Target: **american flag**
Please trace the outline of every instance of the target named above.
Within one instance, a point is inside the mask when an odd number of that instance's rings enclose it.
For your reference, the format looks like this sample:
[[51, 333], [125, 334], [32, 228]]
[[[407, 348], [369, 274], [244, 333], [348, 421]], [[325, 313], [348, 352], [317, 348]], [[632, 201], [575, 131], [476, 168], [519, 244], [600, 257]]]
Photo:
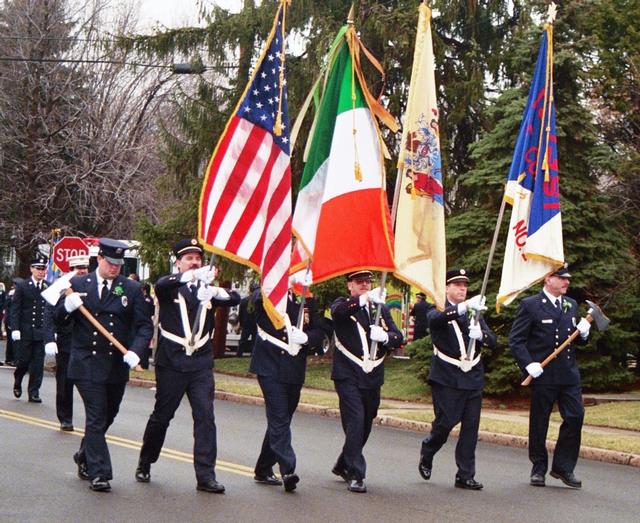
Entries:
[[260, 273], [264, 306], [276, 327], [284, 326], [283, 316], [286, 312], [288, 279], [291, 251], [291, 178], [289, 148], [289, 120], [288, 116], [285, 71], [284, 19], [287, 2], [282, 2], [267, 41], [247, 87], [233, 115], [228, 122], [212, 156], [204, 179], [199, 208], [199, 239], [212, 251], [249, 266]]

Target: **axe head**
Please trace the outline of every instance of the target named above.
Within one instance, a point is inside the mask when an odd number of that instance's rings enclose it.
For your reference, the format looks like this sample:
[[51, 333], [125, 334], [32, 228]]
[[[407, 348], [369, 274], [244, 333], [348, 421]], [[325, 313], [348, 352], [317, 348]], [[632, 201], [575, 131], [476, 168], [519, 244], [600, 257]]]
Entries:
[[70, 280], [76, 275], [76, 271], [72, 271], [57, 279], [53, 284], [48, 287], [48, 288], [41, 292], [41, 295], [50, 305], [55, 306], [60, 298], [61, 294], [68, 288], [71, 286]]
[[589, 313], [596, 325], [599, 331], [603, 331], [607, 329], [609, 325], [610, 321], [608, 317], [603, 313], [599, 306], [589, 300], [585, 300], [589, 307]]

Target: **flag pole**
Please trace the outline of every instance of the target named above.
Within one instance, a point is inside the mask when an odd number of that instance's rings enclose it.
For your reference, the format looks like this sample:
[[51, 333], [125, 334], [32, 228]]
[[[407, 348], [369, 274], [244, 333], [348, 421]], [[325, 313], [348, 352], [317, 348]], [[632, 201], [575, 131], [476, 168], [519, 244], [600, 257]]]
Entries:
[[[487, 263], [481, 288], [480, 294], [481, 298], [485, 296], [487, 286], [498, 237], [506, 205], [506, 198], [503, 196], [498, 216]], [[549, 5], [547, 15], [547, 24], [553, 24], [557, 14], [557, 5], [552, 1]], [[466, 358], [470, 360], [475, 348], [475, 339], [470, 339], [467, 349]], [[479, 322], [482, 316], [482, 312], [478, 310], [472, 319], [472, 322]], [[506, 194], [506, 186], [505, 188], [505, 196]]]
[[[395, 233], [395, 223], [397, 215], [397, 211], [401, 187], [403, 168], [398, 166], [396, 182], [394, 189], [394, 195], [391, 213], [391, 221], [392, 227]], [[378, 326], [380, 322], [382, 304], [378, 302], [374, 321], [374, 325]], [[370, 352], [370, 359], [374, 360], [377, 350], [377, 344], [379, 343], [373, 340]], [[381, 292], [385, 288], [388, 271], [384, 271], [381, 276], [380, 285]]]
[[[497, 243], [498, 238], [502, 222], [506, 206], [506, 200], [503, 196], [494, 232], [487, 262], [480, 293], [481, 297], [484, 297], [486, 290]], [[470, 360], [475, 348], [475, 339], [470, 338], [466, 354], [466, 358]], [[482, 315], [481, 311], [477, 311], [472, 320], [472, 322], [479, 322]]]

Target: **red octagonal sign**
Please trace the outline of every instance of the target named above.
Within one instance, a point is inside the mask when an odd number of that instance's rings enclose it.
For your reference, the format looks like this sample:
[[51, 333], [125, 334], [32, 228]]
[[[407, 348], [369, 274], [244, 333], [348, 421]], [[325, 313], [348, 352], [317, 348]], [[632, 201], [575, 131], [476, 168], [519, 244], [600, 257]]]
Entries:
[[83, 255], [89, 255], [89, 248], [85, 242], [79, 237], [63, 237], [60, 241], [55, 244], [52, 251], [53, 261], [61, 271], [67, 273], [69, 270], [68, 258], [72, 256]]

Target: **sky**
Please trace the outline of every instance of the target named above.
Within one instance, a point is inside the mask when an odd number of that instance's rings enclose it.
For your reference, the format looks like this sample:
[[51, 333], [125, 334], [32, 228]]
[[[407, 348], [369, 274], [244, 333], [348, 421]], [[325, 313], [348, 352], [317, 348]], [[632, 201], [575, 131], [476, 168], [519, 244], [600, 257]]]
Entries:
[[[139, 16], [140, 22], [139, 29], [146, 32], [159, 25], [170, 27], [192, 26], [197, 24], [199, 0], [136, 0], [140, 7]], [[215, 4], [226, 9], [235, 10], [239, 10], [242, 4], [241, 0], [204, 0], [205, 6]]]

